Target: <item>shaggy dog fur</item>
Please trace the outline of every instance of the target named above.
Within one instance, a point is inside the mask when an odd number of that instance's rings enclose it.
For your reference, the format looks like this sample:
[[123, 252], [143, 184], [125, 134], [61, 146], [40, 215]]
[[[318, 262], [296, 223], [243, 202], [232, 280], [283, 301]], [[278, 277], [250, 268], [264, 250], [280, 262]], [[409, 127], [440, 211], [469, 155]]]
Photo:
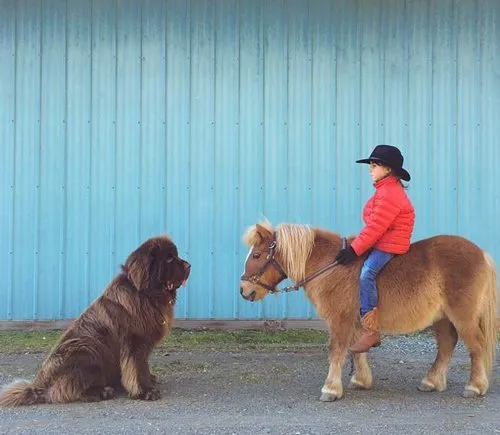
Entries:
[[33, 383], [22, 381], [6, 386], [0, 395], [0, 404], [14, 406], [41, 403], [64, 403], [78, 401], [99, 401], [114, 397], [115, 388], [121, 384], [133, 399], [156, 400], [160, 398], [160, 393], [155, 387], [155, 377], [150, 373], [148, 359], [153, 348], [169, 333], [173, 320], [176, 291], [188, 279], [191, 265], [179, 257], [175, 244], [166, 236], [150, 238], [129, 256], [121, 272], [109, 285], [101, 296], [97, 299], [69, 326], [44, 362]]

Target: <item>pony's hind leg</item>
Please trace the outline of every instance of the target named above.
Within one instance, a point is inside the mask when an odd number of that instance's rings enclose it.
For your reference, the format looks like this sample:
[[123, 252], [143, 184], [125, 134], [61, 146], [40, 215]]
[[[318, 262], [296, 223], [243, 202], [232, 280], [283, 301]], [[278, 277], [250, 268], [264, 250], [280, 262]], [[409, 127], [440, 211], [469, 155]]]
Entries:
[[489, 383], [484, 363], [484, 354], [487, 352], [485, 335], [476, 321], [463, 327], [457, 327], [458, 330], [468, 348], [471, 360], [471, 370], [470, 379], [465, 388], [463, 396], [467, 398], [482, 396], [488, 391]]
[[418, 388], [421, 391], [427, 392], [434, 391], [442, 391], [446, 389], [447, 385], [447, 374], [448, 366], [452, 356], [453, 351], [457, 343], [458, 337], [456, 329], [448, 319], [442, 319], [434, 324], [433, 327], [437, 342], [437, 355], [434, 362]]

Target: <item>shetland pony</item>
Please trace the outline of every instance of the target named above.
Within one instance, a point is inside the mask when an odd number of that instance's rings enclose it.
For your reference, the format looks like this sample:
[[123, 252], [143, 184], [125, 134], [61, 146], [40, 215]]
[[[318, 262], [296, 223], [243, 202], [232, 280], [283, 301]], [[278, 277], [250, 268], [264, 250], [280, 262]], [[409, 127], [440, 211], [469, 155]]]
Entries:
[[[446, 389], [448, 365], [459, 336], [463, 339], [470, 353], [471, 363], [470, 378], [463, 393], [464, 397], [483, 396], [487, 391], [495, 355], [496, 339], [495, 321], [497, 306], [497, 273], [493, 260], [487, 253], [465, 238], [448, 235], [439, 235], [413, 243], [407, 254], [395, 256], [380, 273], [377, 279], [381, 332], [389, 334], [407, 334], [432, 326], [435, 332], [438, 348], [436, 359], [421, 382], [419, 391], [442, 391]], [[287, 277], [304, 287], [305, 293], [316, 309], [319, 316], [326, 321], [330, 333], [329, 348], [329, 369], [320, 400], [333, 402], [343, 396], [342, 369], [348, 349], [359, 333], [359, 280], [360, 270], [367, 253], [351, 264], [330, 266], [341, 248], [342, 240], [338, 234], [304, 225], [281, 224], [275, 230], [267, 220], [249, 227], [243, 239], [250, 248], [240, 286], [240, 293], [246, 300], [257, 301], [277, 290], [277, 285]], [[365, 354], [354, 354], [354, 373], [350, 382], [355, 388], [369, 389], [372, 385], [372, 374]]]

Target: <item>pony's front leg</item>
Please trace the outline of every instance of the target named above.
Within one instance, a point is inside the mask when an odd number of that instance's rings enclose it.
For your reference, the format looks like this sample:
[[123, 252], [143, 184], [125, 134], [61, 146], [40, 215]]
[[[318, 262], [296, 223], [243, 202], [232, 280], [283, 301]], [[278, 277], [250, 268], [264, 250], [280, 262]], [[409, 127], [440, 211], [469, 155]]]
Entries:
[[321, 390], [321, 395], [320, 400], [324, 402], [329, 402], [337, 400], [341, 398], [343, 394], [342, 375], [342, 369], [348, 349], [348, 340], [339, 337], [335, 337], [330, 328], [329, 353], [329, 372], [324, 385]]
[[354, 367], [355, 371], [350, 381], [352, 387], [360, 389], [371, 389], [373, 382], [372, 373], [370, 368], [368, 364], [366, 353], [353, 353], [354, 363]]

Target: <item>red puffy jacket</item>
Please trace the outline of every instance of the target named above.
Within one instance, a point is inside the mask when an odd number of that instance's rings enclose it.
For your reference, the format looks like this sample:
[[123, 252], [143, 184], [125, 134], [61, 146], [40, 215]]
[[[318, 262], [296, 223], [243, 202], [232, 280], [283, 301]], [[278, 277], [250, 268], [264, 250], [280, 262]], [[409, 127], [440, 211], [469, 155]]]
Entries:
[[413, 232], [415, 216], [414, 208], [399, 181], [395, 176], [389, 176], [375, 183], [376, 192], [367, 202], [363, 211], [363, 219], [366, 225], [351, 244], [357, 255], [361, 255], [372, 247], [385, 252], [396, 254], [405, 254], [409, 249], [411, 236]]

